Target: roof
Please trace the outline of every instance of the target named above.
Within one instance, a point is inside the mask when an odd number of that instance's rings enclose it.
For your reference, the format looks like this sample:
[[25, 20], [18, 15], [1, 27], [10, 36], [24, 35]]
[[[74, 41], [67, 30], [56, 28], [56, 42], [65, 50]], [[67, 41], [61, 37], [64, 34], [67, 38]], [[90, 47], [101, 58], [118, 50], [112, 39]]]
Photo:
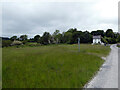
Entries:
[[93, 36], [93, 39], [101, 39], [101, 35], [97, 35], [99, 36]]

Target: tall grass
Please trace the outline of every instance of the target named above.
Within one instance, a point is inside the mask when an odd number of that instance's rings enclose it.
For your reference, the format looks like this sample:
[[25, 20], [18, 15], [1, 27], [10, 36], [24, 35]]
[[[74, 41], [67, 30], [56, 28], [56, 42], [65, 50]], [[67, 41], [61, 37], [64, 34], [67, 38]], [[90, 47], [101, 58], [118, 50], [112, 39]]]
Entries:
[[99, 68], [104, 61], [104, 60], [101, 59], [100, 56], [104, 56], [108, 54], [110, 50], [110, 48], [108, 47], [97, 45], [88, 45], [82, 44], [80, 47], [80, 52], [78, 52], [78, 48], [77, 45], [52, 45], [48, 46], [30, 47], [17, 48], [13, 47], [3, 48], [3, 68], [2, 66], [3, 74], [2, 78], [3, 82], [3, 88], [79, 88], [83, 87], [86, 83], [95, 73]]

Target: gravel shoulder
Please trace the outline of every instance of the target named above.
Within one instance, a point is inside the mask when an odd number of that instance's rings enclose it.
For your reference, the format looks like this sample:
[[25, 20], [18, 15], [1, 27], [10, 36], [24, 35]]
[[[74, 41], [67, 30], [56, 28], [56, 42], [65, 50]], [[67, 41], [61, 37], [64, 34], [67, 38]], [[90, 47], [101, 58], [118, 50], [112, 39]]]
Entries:
[[105, 58], [105, 62], [100, 69], [100, 70], [90, 82], [86, 85], [85, 84], [85, 88], [118, 88], [118, 49], [115, 44], [110, 46], [111, 50], [111, 51], [109, 55]]

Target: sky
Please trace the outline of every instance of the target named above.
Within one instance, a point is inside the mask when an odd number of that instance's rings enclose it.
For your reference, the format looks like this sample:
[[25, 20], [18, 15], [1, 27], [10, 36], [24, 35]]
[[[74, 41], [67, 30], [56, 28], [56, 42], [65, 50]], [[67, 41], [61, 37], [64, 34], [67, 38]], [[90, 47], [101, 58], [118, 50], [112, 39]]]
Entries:
[[47, 0], [44, 2], [40, 1], [34, 2], [36, 1], [31, 1], [23, 2], [25, 1], [18, 2], [14, 1], [10, 2], [2, 2], [2, 36], [5, 37], [10, 37], [15, 35], [19, 37], [19, 36], [24, 34], [28, 35], [29, 38], [32, 38], [36, 35], [38, 35], [42, 36], [44, 32], [50, 32], [51, 34], [57, 29], [58, 31], [59, 29], [61, 33], [66, 31], [71, 28], [77, 28], [77, 29], [82, 31], [86, 31], [86, 30], [90, 32], [96, 30], [102, 30], [106, 31], [108, 29], [113, 29], [114, 32], [118, 32], [118, 0], [77, 0], [77, 2], [69, 1], [61, 1], [57, 2], [53, 0], [54, 1], [48, 2]]

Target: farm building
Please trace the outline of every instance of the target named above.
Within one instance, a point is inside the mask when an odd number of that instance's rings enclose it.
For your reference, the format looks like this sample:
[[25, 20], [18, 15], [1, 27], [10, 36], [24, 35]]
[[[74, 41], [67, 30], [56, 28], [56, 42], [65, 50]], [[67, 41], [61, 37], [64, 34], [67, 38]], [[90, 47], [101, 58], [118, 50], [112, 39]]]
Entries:
[[101, 35], [97, 35], [99, 36], [93, 36], [93, 44], [99, 44], [97, 43], [101, 44], [102, 43], [101, 40]]

